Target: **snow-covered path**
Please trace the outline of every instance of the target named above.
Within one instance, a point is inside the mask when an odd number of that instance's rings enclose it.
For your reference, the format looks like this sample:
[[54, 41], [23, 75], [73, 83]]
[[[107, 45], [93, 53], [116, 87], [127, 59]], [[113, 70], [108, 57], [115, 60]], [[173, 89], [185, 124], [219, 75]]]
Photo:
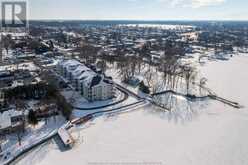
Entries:
[[208, 86], [220, 96], [236, 101], [245, 106], [245, 108], [238, 110], [214, 101], [207, 102], [206, 105], [197, 108], [191, 111], [171, 112], [163, 112], [155, 110], [154, 107], [146, 107], [134, 112], [109, 117], [105, 116], [96, 119], [88, 124], [78, 132], [74, 133], [80, 135], [80, 141], [71, 151], [61, 152], [53, 142], [31, 153], [16, 164], [23, 165], [48, 165], [55, 164], [66, 165], [71, 164], [75, 165], [100, 164], [112, 164], [116, 163], [129, 164], [137, 164], [143, 162], [151, 162], [163, 164], [177, 165], [181, 164], [186, 165], [248, 165], [248, 100], [248, 72], [248, 57], [238, 56], [228, 61], [211, 62], [200, 68], [202, 75], [209, 79]]

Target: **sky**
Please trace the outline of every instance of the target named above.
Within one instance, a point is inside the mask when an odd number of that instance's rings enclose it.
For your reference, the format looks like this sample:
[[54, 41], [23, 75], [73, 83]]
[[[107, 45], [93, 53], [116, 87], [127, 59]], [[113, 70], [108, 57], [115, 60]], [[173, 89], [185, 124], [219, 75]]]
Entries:
[[248, 0], [28, 0], [29, 8], [29, 19], [57, 19], [72, 20], [70, 19], [79, 20], [248, 20]]

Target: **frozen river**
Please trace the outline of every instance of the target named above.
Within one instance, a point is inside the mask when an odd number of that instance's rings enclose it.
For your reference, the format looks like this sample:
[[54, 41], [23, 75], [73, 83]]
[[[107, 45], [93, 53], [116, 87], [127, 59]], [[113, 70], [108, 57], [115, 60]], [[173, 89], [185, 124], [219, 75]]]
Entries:
[[50, 165], [57, 164], [62, 165], [113, 164], [138, 164], [144, 162], [150, 162], [150, 164], [177, 165], [248, 165], [248, 120], [248, 72], [248, 56], [236, 56], [228, 61], [209, 62], [200, 68], [201, 74], [208, 78], [208, 86], [220, 96], [238, 102], [246, 108], [238, 110], [214, 101], [209, 101], [203, 106], [199, 106], [193, 110], [182, 112], [163, 112], [155, 110], [154, 107], [146, 107], [132, 112], [110, 117], [104, 116], [97, 119], [87, 124], [84, 128], [80, 128], [74, 131], [74, 136], [78, 137], [78, 142], [72, 150], [61, 152], [53, 141], [42, 147], [38, 148], [29, 154], [17, 163], [19, 165]]

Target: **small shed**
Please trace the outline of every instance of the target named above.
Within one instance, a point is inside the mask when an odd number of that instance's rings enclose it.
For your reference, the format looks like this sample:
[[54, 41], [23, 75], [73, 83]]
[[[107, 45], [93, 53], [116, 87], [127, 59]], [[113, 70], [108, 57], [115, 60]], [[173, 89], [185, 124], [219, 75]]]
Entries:
[[58, 130], [58, 134], [65, 146], [70, 146], [74, 144], [74, 139], [73, 138], [67, 130], [63, 128], [61, 128]]

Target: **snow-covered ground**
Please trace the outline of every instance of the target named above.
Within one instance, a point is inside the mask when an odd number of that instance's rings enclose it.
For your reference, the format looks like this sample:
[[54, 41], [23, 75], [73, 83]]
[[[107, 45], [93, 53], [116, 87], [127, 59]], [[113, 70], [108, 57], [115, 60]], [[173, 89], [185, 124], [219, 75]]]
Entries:
[[56, 133], [57, 129], [61, 127], [62, 125], [66, 123], [65, 119], [61, 116], [55, 116], [57, 117], [48, 118], [46, 122], [44, 121], [39, 121], [38, 125], [34, 126], [36, 127], [29, 126], [25, 129], [25, 133], [21, 136], [21, 145], [19, 145], [17, 134], [10, 134], [6, 136], [5, 141], [2, 142], [3, 155], [7, 156], [8, 154], [7, 159], [4, 160], [1, 156], [0, 160], [0, 164], [6, 161], [7, 161], [20, 152], [33, 145], [45, 138], [52, 135], [52, 134]]
[[[45, 124], [45, 121], [41, 121], [34, 127], [30, 126], [25, 130], [26, 132], [22, 139], [22, 144], [25, 145], [40, 138], [45, 135], [49, 134], [53, 131], [60, 127], [65, 123], [66, 123], [62, 116], [57, 116], [53, 118], [49, 118], [47, 121], [47, 124]], [[15, 147], [20, 148], [18, 143], [17, 136], [16, 134], [9, 134], [11, 135], [7, 135], [6, 139], [7, 139], [5, 143], [2, 146], [3, 150]]]
[[244, 108], [239, 110], [235, 109], [216, 101], [208, 101], [204, 105], [198, 106], [193, 104], [194, 108], [186, 110], [167, 112], [160, 111], [150, 105], [133, 112], [120, 114], [115, 116], [105, 116], [98, 118], [84, 126], [74, 130], [73, 136], [77, 135], [77, 142], [75, 147], [71, 150], [62, 153], [58, 148], [56, 143], [51, 142], [44, 146], [40, 147], [22, 159], [16, 164], [23, 165], [45, 165], [56, 164], [65, 165], [72, 164], [76, 165], [97, 164], [140, 164], [143, 162], [152, 162], [149, 164], [178, 165], [178, 164], [189, 165], [248, 165], [248, 134], [247, 130], [248, 126], [248, 103], [246, 100], [248, 97], [248, 76], [247, 72], [248, 68], [248, 56], [236, 56], [227, 61], [214, 61], [207, 63], [199, 68], [202, 75], [208, 79], [208, 86], [220, 96], [239, 102]]
[[239, 54], [227, 61], [213, 61], [209, 63], [207, 63], [202, 67], [200, 69], [201, 75], [208, 78], [207, 86], [211, 89], [218, 95], [232, 100], [238, 102], [242, 105], [248, 108], [248, 100], [247, 102], [248, 96], [248, 85], [247, 87], [248, 81], [248, 75], [247, 71], [248, 67], [248, 55], [243, 54]]
[[[74, 109], [73, 112], [73, 117], [76, 118], [86, 116], [86, 115], [102, 111], [110, 110], [115, 109], [120, 109], [121, 111], [122, 107], [123, 107], [137, 103], [139, 101], [136, 98], [129, 96], [128, 99], [118, 104], [109, 106], [106, 108], [101, 108], [93, 110], [78, 110]], [[131, 107], [133, 107], [132, 105]]]
[[101, 101], [90, 102], [85, 99], [79, 92], [75, 92], [74, 90], [64, 90], [62, 93], [63, 96], [72, 103], [73, 106], [79, 108], [95, 108], [112, 104], [121, 100], [124, 99], [125, 95], [124, 93], [116, 89], [115, 98], [107, 100]]

